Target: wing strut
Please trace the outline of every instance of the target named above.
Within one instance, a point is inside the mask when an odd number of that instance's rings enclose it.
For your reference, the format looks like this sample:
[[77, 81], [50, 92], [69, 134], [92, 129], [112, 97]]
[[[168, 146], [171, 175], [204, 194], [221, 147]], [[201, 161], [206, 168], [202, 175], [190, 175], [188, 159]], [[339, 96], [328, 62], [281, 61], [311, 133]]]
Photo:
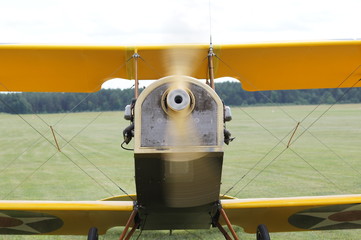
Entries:
[[[129, 240], [130, 238], [134, 233], [137, 228], [138, 228], [139, 224], [139, 220], [136, 219], [136, 217], [138, 212], [138, 208], [139, 207], [135, 206], [129, 218], [121, 235], [120, 236], [119, 240]], [[132, 223], [134, 223], [133, 227], [132, 228], [129, 232], [127, 235], [127, 233], [129, 228]]]
[[138, 53], [136, 48], [135, 52], [132, 57], [134, 60], [134, 78], [135, 82], [134, 89], [134, 98], [137, 99], [139, 95], [139, 88], [138, 71], [138, 60], [140, 57], [140, 55]]
[[214, 51], [213, 53], [213, 48], [212, 43], [209, 49], [208, 56], [208, 71], [210, 82], [209, 84], [212, 89], [215, 90], [214, 77], [214, 71], [213, 58], [215, 55]]

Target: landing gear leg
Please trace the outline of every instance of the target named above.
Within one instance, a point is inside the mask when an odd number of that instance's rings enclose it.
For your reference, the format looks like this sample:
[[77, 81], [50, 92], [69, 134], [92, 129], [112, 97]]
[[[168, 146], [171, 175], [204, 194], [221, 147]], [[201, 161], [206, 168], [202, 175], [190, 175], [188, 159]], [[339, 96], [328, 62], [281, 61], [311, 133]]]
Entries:
[[229, 220], [223, 208], [220, 208], [219, 210], [222, 216], [226, 222], [228, 228], [231, 232], [231, 233], [235, 240], [239, 240], [239, 239]]
[[98, 240], [98, 229], [94, 227], [92, 227], [89, 229], [88, 236], [87, 240]]
[[[119, 239], [120, 240], [126, 240], [130, 239], [130, 238], [133, 234], [136, 229], [139, 225], [139, 222], [134, 220], [136, 217], [138, 212], [138, 208], [136, 207], [135, 207], [131, 214], [123, 231]], [[132, 228], [128, 234], [127, 233], [129, 228], [132, 223], [134, 223], [133, 227]]]
[[213, 225], [218, 227], [218, 228], [224, 236], [226, 240], [232, 240], [232, 239], [219, 222], [219, 216], [221, 215], [224, 219], [226, 223], [228, 228], [230, 231], [234, 239], [235, 240], [239, 240], [239, 239], [228, 218], [225, 212], [220, 203], [218, 203], [218, 212], [216, 215], [216, 216], [213, 221]]
[[256, 237], [257, 235], [257, 240], [270, 240], [270, 236], [267, 228], [266, 225], [262, 224], [260, 224], [259, 226], [258, 224], [257, 230]]
[[221, 232], [225, 238], [227, 240], [232, 240], [232, 239], [226, 231], [219, 222], [216, 222], [215, 224]]
[[134, 233], [135, 231], [138, 227], [139, 226], [139, 222], [136, 222], [133, 226], [131, 230], [126, 237], [125, 240], [129, 240]]

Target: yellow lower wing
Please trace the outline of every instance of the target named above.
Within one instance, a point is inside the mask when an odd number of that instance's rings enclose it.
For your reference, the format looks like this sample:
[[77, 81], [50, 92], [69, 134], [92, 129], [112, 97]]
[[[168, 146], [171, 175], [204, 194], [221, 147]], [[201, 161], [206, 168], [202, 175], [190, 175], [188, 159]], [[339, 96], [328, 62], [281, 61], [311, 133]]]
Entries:
[[226, 212], [232, 224], [240, 226], [248, 233], [254, 233], [259, 224], [265, 224], [270, 232], [300, 231], [315, 230], [357, 229], [361, 227], [361, 195], [341, 195], [339, 196], [304, 197], [265, 199], [241, 199], [221, 200], [222, 205]]
[[40, 234], [63, 235], [86, 235], [90, 227], [97, 227], [99, 234], [104, 234], [110, 227], [125, 225], [133, 208], [133, 201], [0, 201], [0, 234]]
[[[271, 232], [296, 231], [321, 230], [352, 229], [361, 228], [361, 195], [344, 195], [340, 196], [304, 197], [263, 199], [222, 199], [221, 203], [227, 214], [232, 224], [240, 226], [248, 233], [254, 233], [259, 224], [265, 224]], [[109, 228], [125, 225], [133, 209], [133, 202], [122, 199], [105, 199], [108, 201], [0, 201], [0, 234], [21, 234], [86, 235], [90, 227], [97, 227], [100, 234], [104, 234]]]

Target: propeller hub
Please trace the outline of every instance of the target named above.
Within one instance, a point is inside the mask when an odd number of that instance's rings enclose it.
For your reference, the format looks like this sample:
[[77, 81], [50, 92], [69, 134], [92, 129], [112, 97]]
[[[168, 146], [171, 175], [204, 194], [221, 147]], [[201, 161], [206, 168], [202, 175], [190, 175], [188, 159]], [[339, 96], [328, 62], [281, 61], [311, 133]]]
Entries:
[[191, 100], [189, 95], [187, 91], [183, 89], [176, 89], [169, 92], [166, 99], [168, 107], [175, 111], [181, 111], [188, 108], [190, 106]]

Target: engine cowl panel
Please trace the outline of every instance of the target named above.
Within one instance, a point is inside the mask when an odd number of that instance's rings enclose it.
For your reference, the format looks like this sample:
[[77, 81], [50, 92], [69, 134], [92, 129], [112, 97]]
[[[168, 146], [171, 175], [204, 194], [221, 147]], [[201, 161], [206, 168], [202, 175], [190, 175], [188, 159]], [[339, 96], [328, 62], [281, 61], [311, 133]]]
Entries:
[[[159, 80], [148, 87], [141, 93], [135, 105], [134, 119], [135, 145], [135, 162], [137, 197], [138, 203], [144, 208], [139, 213], [152, 219], [153, 225], [144, 229], [171, 229], [178, 225], [181, 217], [183, 223], [187, 223], [186, 228], [209, 228], [211, 221], [210, 212], [215, 212], [214, 203], [219, 200], [223, 154], [223, 105], [217, 94], [208, 86], [193, 78], [182, 76], [171, 76]], [[174, 212], [177, 223], [161, 219], [159, 213]], [[200, 218], [195, 218], [195, 213]]]

